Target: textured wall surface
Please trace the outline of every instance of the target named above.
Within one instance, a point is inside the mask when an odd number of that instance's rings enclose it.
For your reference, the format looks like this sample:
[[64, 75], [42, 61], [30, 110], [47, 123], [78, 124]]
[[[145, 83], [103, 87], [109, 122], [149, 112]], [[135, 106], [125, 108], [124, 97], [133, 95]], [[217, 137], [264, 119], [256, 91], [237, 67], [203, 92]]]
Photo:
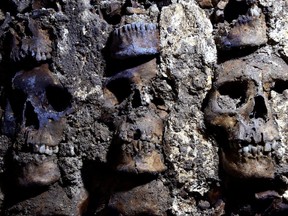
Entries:
[[288, 215], [288, 132], [287, 128], [288, 50], [288, 0], [254, 0], [15, 0], [1, 0], [0, 7], [0, 215], [66, 215], [132, 216], [141, 215], [170, 216], [205, 215]]

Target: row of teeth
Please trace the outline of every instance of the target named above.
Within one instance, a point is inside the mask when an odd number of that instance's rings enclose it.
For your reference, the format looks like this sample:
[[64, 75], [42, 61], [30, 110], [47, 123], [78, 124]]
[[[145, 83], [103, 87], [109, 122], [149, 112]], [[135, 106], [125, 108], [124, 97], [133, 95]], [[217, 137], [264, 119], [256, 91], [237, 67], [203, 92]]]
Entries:
[[39, 145], [35, 144], [37, 145], [33, 145], [33, 152], [36, 153], [51, 155], [54, 153], [55, 154], [59, 152], [59, 147], [57, 146], [50, 146], [42, 144], [43, 145]]
[[245, 155], [251, 153], [249, 154], [255, 155], [268, 154], [272, 152], [278, 148], [279, 144], [276, 142], [272, 142], [274, 143], [267, 143], [263, 146], [260, 145], [254, 146], [250, 144], [250, 145], [243, 147], [239, 149], [239, 153], [243, 154]]
[[260, 17], [261, 13], [261, 9], [255, 5], [253, 6], [252, 7], [248, 9], [248, 15], [254, 17]]
[[157, 29], [158, 28], [157, 24], [149, 23], [150, 24], [138, 23], [131, 23], [133, 24], [128, 24], [114, 30], [114, 35], [120, 36], [123, 32], [124, 33], [132, 31], [153, 31]]

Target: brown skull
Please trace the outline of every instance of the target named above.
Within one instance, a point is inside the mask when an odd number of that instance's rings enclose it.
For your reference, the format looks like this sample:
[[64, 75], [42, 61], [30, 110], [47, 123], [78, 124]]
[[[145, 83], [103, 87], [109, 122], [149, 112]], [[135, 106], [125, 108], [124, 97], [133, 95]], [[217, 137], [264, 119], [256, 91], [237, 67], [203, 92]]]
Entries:
[[159, 51], [159, 31], [156, 24], [138, 23], [131, 23], [123, 26], [115, 30], [112, 35], [111, 52], [111, 57], [124, 65], [123, 70], [117, 70], [114, 75], [110, 76], [107, 80], [104, 86], [104, 93], [107, 105], [114, 108], [119, 111], [125, 113], [120, 115], [114, 119], [114, 124], [116, 129], [112, 146], [114, 150], [113, 154], [114, 166], [116, 170], [133, 173], [158, 173], [166, 169], [161, 152], [162, 144], [163, 122], [162, 117], [157, 110], [157, 108], [153, 102], [153, 97], [150, 90], [150, 80], [155, 77], [157, 72], [156, 55]]
[[161, 153], [163, 130], [163, 121], [155, 114], [146, 110], [146, 114], [138, 115], [132, 112], [129, 116], [125, 116], [122, 118], [120, 123], [115, 134], [115, 139], [113, 144], [117, 146], [119, 150], [117, 152], [116, 156], [117, 160], [115, 165], [117, 170], [126, 172], [135, 173], [152, 173], [150, 174], [158, 173], [164, 171], [166, 167], [163, 162], [163, 157]]
[[223, 168], [229, 174], [241, 178], [273, 178], [275, 170], [276, 160], [280, 158], [283, 154], [283, 144], [280, 139], [278, 128], [275, 119], [275, 113], [272, 113], [271, 104], [271, 91], [275, 91], [282, 94], [284, 90], [288, 87], [287, 83], [288, 79], [288, 67], [284, 61], [274, 56], [269, 56], [266, 54], [257, 54], [243, 58], [228, 61], [220, 65], [216, 74], [216, 79], [214, 83], [214, 87], [209, 95], [207, 107], [205, 109], [205, 118], [207, 123], [214, 130], [217, 141], [220, 147], [220, 154]]
[[[15, 123], [11, 125], [18, 125], [17, 136], [16, 142], [14, 146], [14, 158], [17, 162], [20, 170], [18, 175], [20, 185], [27, 185], [34, 184], [39, 185], [48, 185], [56, 181], [60, 178], [60, 173], [57, 165], [55, 161], [56, 159], [55, 154], [59, 151], [58, 144], [60, 143], [65, 124], [65, 116], [68, 112], [70, 105], [71, 96], [67, 91], [54, 76], [48, 68], [47, 63], [31, 70], [17, 72], [12, 81], [12, 88], [9, 100], [6, 110], [7, 113], [13, 113]], [[9, 127], [12, 119], [6, 118], [4, 122], [5, 127]], [[6, 131], [14, 131], [8, 129]]]

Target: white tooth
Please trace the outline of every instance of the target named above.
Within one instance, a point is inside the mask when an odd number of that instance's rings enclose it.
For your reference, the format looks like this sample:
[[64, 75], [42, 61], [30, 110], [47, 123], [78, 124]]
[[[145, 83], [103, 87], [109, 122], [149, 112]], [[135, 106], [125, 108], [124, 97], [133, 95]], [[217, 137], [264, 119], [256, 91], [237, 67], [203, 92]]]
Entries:
[[136, 30], [138, 30], [138, 32], [141, 28], [141, 24], [140, 23], [136, 23]]
[[151, 23], [149, 24], [147, 24], [146, 27], [147, 30], [154, 30], [155, 29], [155, 25]]
[[41, 145], [39, 149], [39, 153], [41, 153], [41, 154], [45, 153], [45, 145]]
[[133, 23], [132, 22], [131, 27], [134, 31], [136, 29], [136, 25], [137, 24]]
[[271, 150], [271, 144], [270, 143], [266, 143], [264, 149], [265, 152], [270, 152]]
[[241, 149], [239, 149], [238, 152], [241, 153], [244, 151]]
[[251, 151], [252, 145], [248, 145], [249, 152], [251, 153]]
[[55, 146], [53, 151], [54, 153], [58, 153], [59, 151], [59, 147], [57, 146]]
[[39, 152], [39, 145], [35, 144], [33, 147], [33, 151], [35, 152]]
[[250, 15], [254, 17], [259, 17], [261, 12], [261, 9], [256, 6], [255, 6], [251, 8], [250, 8], [248, 12], [249, 14]]
[[244, 153], [248, 153], [249, 152], [249, 148], [250, 147], [247, 146], [243, 147], [243, 151]]
[[273, 142], [271, 147], [272, 147], [273, 150], [277, 150], [276, 149], [278, 145], [278, 143], [277, 142]]
[[263, 152], [263, 146], [258, 146], [257, 151], [258, 149], [258, 154], [262, 152]]
[[257, 153], [257, 147], [253, 146], [251, 146], [251, 151], [253, 155], [256, 155]]
[[141, 24], [141, 25], [140, 27], [143, 32], [145, 29], [145, 24]]
[[48, 155], [52, 155], [53, 152], [51, 152], [53, 151], [48, 148], [46, 148], [45, 153]]

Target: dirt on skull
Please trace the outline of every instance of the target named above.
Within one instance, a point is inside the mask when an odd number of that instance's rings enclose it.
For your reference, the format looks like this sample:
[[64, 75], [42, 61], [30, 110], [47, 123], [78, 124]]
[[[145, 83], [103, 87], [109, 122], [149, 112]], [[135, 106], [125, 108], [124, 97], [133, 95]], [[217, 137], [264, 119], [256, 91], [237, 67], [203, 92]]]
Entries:
[[[228, 61], [219, 66], [216, 75], [214, 86], [209, 95], [209, 101], [205, 109], [205, 115], [206, 123], [211, 127], [215, 129], [215, 135], [220, 148], [220, 155], [222, 162], [222, 166], [227, 173], [238, 178], [274, 178], [276, 161], [282, 157], [284, 143], [281, 142], [275, 116], [272, 111], [271, 104], [271, 92], [278, 91], [279, 87], [276, 86], [280, 83], [287, 83], [288, 77], [287, 73], [288, 67], [286, 63], [280, 58], [263, 53], [258, 53], [235, 60]], [[285, 90], [282, 85], [282, 92]]]
[[[60, 176], [57, 164], [55, 162], [55, 155], [59, 150], [58, 146], [62, 138], [62, 134], [64, 129], [67, 115], [71, 107], [71, 95], [59, 82], [48, 68], [48, 64], [43, 64], [28, 71], [18, 71], [12, 80], [11, 97], [7, 100], [6, 112], [4, 120], [4, 127], [9, 127], [14, 124], [15, 129], [7, 129], [7, 131], [16, 131], [16, 141], [14, 151], [14, 159], [20, 163], [22, 167], [22, 176], [18, 182], [22, 185], [48, 185], [58, 180]], [[25, 162], [26, 156], [20, 156], [29, 154], [31, 158], [35, 159], [32, 163], [31, 159]], [[50, 176], [49, 173], [57, 173], [54, 175]], [[48, 175], [52, 178], [47, 181]], [[7, 118], [13, 114], [13, 118]], [[18, 95], [17, 100], [14, 96]]]

